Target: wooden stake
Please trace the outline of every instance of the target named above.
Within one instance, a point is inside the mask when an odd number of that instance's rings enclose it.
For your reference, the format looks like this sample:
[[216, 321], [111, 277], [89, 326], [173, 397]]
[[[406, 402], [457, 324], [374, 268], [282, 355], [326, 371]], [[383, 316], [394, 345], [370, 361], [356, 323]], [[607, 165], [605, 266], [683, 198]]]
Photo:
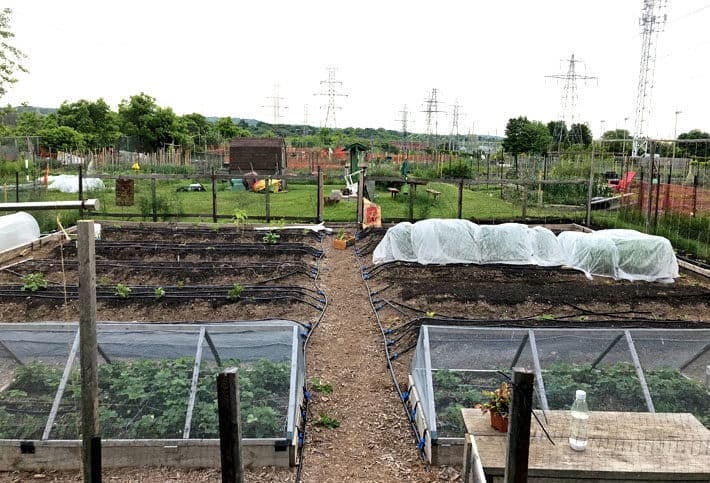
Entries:
[[152, 216], [153, 222], [157, 222], [157, 207], [156, 184], [156, 178], [152, 176], [151, 181], [151, 188], [152, 210]]
[[504, 482], [509, 483], [527, 483], [528, 469], [528, 462], [530, 438], [530, 428], [532, 409], [532, 400], [534, 384], [534, 373], [523, 368], [518, 367], [513, 368], [512, 395], [510, 406], [507, 455]]
[[98, 402], [98, 376], [96, 320], [96, 282], [94, 220], [81, 220], [77, 222], [78, 242], [79, 280], [80, 357], [81, 375], [82, 429], [82, 461], [84, 482], [101, 482], [100, 436]]
[[238, 370], [235, 366], [226, 369], [217, 376], [218, 408], [222, 479], [222, 483], [243, 483], [243, 467], [241, 449], [241, 423], [240, 416]]

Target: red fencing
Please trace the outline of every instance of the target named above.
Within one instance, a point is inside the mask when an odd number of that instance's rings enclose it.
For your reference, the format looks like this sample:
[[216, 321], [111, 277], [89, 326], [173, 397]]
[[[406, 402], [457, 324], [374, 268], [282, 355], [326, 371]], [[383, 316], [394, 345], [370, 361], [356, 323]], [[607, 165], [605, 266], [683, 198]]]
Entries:
[[[661, 183], [660, 187], [655, 184], [651, 187], [651, 209], [655, 212], [657, 203], [659, 212], [671, 211], [691, 215], [701, 215], [710, 213], [710, 190], [691, 185], [665, 184]], [[648, 204], [649, 185], [648, 182], [639, 182], [634, 184], [630, 191], [637, 194], [636, 200], [639, 208], [642, 212], [647, 210]]]

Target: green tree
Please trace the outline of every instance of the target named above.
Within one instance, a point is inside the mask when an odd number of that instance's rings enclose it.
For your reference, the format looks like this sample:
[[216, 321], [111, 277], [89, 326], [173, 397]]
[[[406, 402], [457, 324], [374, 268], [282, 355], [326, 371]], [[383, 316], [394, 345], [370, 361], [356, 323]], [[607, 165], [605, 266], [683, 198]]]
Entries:
[[506, 126], [505, 135], [506, 136], [502, 144], [506, 152], [512, 154], [514, 158], [514, 168], [517, 175], [518, 169], [518, 156], [522, 153], [527, 152], [530, 146], [528, 137], [529, 133], [528, 128], [530, 122], [524, 115], [517, 118], [510, 118]]
[[56, 114], [58, 125], [70, 127], [83, 135], [86, 145], [90, 149], [96, 149], [113, 146], [121, 135], [119, 128], [117, 114], [113, 112], [105, 101], [101, 98], [94, 102], [83, 99], [73, 103], [63, 102]]
[[40, 130], [46, 127], [45, 124], [45, 117], [33, 111], [25, 111], [18, 114], [17, 117], [15, 131], [15, 135], [20, 136], [36, 136]]
[[17, 72], [28, 72], [20, 62], [27, 57], [24, 53], [9, 43], [16, 36], [10, 29], [12, 10], [8, 8], [4, 8], [0, 13], [0, 97], [5, 95], [10, 85], [16, 83], [17, 79], [15, 76]]
[[167, 145], [178, 145], [189, 144], [189, 137], [185, 123], [168, 107], [164, 108], [157, 105], [154, 98], [144, 93], [132, 96], [129, 100], [124, 100], [119, 104], [118, 115], [121, 129], [123, 133], [129, 136], [135, 136], [137, 140], [136, 148], [140, 151], [154, 151]]
[[696, 140], [699, 142], [688, 142], [678, 143], [677, 152], [683, 152], [682, 157], [703, 158], [708, 158], [710, 155], [710, 134], [709, 134], [698, 129], [694, 129], [688, 132], [678, 135], [678, 140]]
[[229, 117], [222, 117], [217, 120], [214, 125], [214, 128], [221, 141], [228, 141], [236, 137], [248, 137], [252, 134], [248, 130], [238, 125], [234, 124], [233, 120]]
[[572, 124], [570, 128], [569, 137], [570, 144], [579, 144], [585, 146], [590, 146], [593, 139], [591, 131], [587, 125], [579, 123], [580, 124]]
[[216, 134], [208, 120], [202, 114], [196, 113], [182, 115], [182, 121], [185, 127], [186, 131], [190, 138], [193, 146], [198, 145], [202, 146], [216, 144]]
[[86, 147], [83, 135], [72, 128], [67, 126], [58, 126], [60, 127], [46, 128], [39, 131], [37, 135], [41, 136], [41, 146], [51, 151], [67, 151], [82, 150]]
[[558, 150], [562, 148], [567, 142], [568, 134], [568, 130], [565, 121], [561, 120], [559, 121], [551, 121], [547, 123], [547, 128], [551, 137], [552, 141], [552, 149]]
[[529, 143], [527, 151], [531, 154], [546, 155], [552, 142], [552, 138], [546, 125], [539, 121], [532, 121], [525, 128], [527, 138]]
[[628, 130], [624, 129], [615, 129], [607, 131], [602, 135], [602, 139], [607, 141], [603, 143], [603, 149], [614, 154], [626, 155], [630, 155], [633, 143], [631, 136]]

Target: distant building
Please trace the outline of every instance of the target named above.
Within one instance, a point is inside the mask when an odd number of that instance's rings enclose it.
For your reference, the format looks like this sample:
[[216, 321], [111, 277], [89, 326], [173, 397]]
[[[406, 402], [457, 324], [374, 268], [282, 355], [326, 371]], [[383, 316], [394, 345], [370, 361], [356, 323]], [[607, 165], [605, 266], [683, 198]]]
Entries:
[[285, 174], [287, 166], [286, 146], [283, 138], [243, 138], [239, 137], [232, 140], [230, 144], [230, 154], [229, 169], [230, 173], [245, 173], [254, 170], [260, 175], [281, 175]]

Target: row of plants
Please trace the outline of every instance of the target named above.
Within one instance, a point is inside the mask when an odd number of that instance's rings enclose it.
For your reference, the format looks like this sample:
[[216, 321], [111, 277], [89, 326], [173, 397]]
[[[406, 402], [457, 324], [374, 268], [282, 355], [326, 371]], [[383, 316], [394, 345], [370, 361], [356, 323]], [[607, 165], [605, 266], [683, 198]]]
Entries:
[[[130, 439], [161, 439], [182, 438], [190, 392], [194, 359], [185, 357], [175, 359], [114, 361], [99, 366], [99, 408], [101, 433], [103, 438]], [[290, 364], [263, 359], [253, 363], [241, 364], [239, 360], [223, 361], [224, 366], [240, 366], [239, 374], [241, 414], [243, 435], [248, 438], [277, 437], [284, 435], [290, 383]], [[46, 424], [50, 408], [61, 379], [63, 368], [36, 362], [17, 367], [12, 383], [0, 394], [0, 439], [39, 439]], [[218, 438], [216, 376], [222, 368], [204, 362], [200, 368], [190, 438]], [[79, 370], [75, 369], [71, 372], [50, 437], [52, 439], [78, 439], [81, 431], [81, 384]]]
[[[586, 391], [589, 409], [593, 411], [646, 411], [644, 396], [633, 365], [624, 361], [615, 364], [594, 369], [588, 364], [577, 365], [560, 363], [550, 365], [543, 373], [546, 395], [550, 409], [568, 409], [578, 388]], [[437, 421], [437, 430], [441, 436], [459, 436], [465, 431], [460, 410], [486, 404], [490, 399], [489, 391], [498, 387], [501, 377], [491, 373], [454, 372], [447, 370], [438, 370], [432, 373]], [[701, 423], [710, 429], [710, 392], [701, 382], [688, 378], [673, 368], [659, 368], [643, 371], [656, 412], [693, 413]]]

